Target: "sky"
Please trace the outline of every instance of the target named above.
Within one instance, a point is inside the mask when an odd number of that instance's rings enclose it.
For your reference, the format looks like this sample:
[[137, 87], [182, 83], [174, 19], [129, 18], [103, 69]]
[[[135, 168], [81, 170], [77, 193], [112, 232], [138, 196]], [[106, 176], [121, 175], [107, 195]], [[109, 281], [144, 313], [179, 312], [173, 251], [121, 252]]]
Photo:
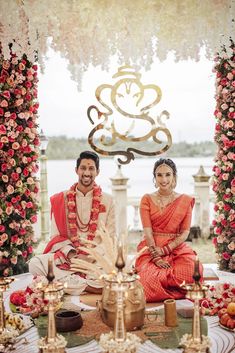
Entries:
[[[141, 82], [145, 84], [154, 84], [159, 86], [162, 91], [162, 99], [155, 109], [158, 114], [163, 110], [167, 110], [171, 116], [166, 122], [166, 126], [172, 135], [173, 143], [182, 141], [191, 142], [213, 141], [214, 135], [215, 119], [213, 115], [215, 108], [215, 75], [212, 71], [213, 66], [213, 62], [206, 59], [202, 51], [200, 62], [191, 61], [186, 61], [174, 62], [173, 56], [170, 54], [165, 62], [161, 63], [157, 60], [153, 63], [150, 70], [141, 69]], [[114, 83], [112, 77], [116, 73], [119, 66], [113, 58], [109, 72], [103, 71], [98, 67], [89, 67], [88, 71], [83, 73], [81, 89], [79, 90], [76, 82], [71, 79], [71, 74], [67, 68], [68, 62], [59, 55], [50, 49], [48, 53], [48, 58], [45, 63], [45, 68], [44, 73], [39, 73], [38, 95], [39, 93], [39, 127], [48, 136], [55, 136], [64, 135], [77, 138], [82, 137], [86, 138], [93, 127], [87, 116], [87, 108], [91, 105], [97, 105], [97, 101], [95, 97], [95, 91], [98, 86], [105, 83]], [[137, 133], [141, 133], [137, 125]], [[151, 117], [151, 110], [149, 114]]]

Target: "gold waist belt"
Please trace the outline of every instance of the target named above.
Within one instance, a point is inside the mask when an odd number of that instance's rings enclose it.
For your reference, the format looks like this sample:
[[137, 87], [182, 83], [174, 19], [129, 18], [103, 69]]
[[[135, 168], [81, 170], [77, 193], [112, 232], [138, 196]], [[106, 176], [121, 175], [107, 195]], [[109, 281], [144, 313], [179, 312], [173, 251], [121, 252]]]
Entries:
[[172, 233], [163, 233], [155, 232], [154, 231], [153, 236], [160, 236], [167, 237], [165, 236], [171, 237], [175, 237], [179, 235], [180, 234]]

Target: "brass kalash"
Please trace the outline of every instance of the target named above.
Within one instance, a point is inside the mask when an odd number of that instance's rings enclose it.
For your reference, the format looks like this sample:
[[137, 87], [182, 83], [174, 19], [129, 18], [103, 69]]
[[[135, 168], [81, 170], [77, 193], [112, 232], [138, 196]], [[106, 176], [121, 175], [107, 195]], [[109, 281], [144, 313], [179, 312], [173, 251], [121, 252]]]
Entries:
[[48, 325], [47, 336], [40, 339], [38, 343], [39, 349], [39, 353], [66, 353], [65, 348], [67, 344], [65, 338], [61, 335], [57, 334], [56, 330], [55, 319], [55, 308], [58, 304], [58, 301], [62, 298], [63, 294], [64, 284], [54, 281], [54, 277], [52, 261], [53, 260], [49, 259], [48, 264], [48, 273], [47, 277], [48, 281], [48, 284], [43, 286], [42, 283], [40, 288], [43, 292], [43, 296], [45, 300], [48, 300]]
[[205, 298], [206, 293], [209, 287], [200, 283], [201, 276], [199, 270], [199, 260], [196, 258], [194, 272], [193, 276], [194, 282], [192, 285], [182, 285], [182, 288], [187, 291], [186, 298], [190, 299], [194, 301], [194, 307], [192, 327], [192, 334], [185, 334], [181, 340], [180, 345], [184, 347], [183, 353], [210, 353], [209, 348], [211, 344], [209, 338], [201, 334], [201, 330], [200, 311], [199, 303], [200, 299]]
[[146, 305], [144, 293], [142, 285], [138, 281], [139, 277], [135, 274], [128, 274], [121, 271], [125, 266], [125, 262], [123, 258], [122, 247], [123, 246], [119, 246], [117, 260], [115, 265], [118, 269], [118, 273], [114, 272], [110, 274], [107, 274], [102, 277], [105, 282], [105, 286], [104, 286], [101, 300], [98, 304], [101, 314], [102, 319], [105, 324], [112, 328], [115, 326], [115, 319], [116, 317], [118, 300], [117, 295], [117, 289], [121, 281], [122, 286], [122, 290], [124, 293], [124, 314], [125, 326], [127, 331], [135, 330], [139, 328], [144, 325], [145, 309], [145, 305]]

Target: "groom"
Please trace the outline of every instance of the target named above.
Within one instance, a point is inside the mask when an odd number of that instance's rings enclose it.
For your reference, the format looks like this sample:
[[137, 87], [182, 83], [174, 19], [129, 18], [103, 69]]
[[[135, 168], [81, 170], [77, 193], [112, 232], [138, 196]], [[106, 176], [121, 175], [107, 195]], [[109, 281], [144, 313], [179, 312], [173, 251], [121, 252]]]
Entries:
[[[34, 256], [29, 263], [29, 271], [34, 275], [41, 275], [46, 276], [48, 271], [48, 260], [53, 257], [54, 261], [53, 268], [56, 279], [61, 279], [71, 275], [70, 266], [71, 257], [76, 257], [84, 260], [89, 261], [88, 255], [80, 249], [83, 239], [93, 240], [97, 240], [96, 231], [102, 222], [113, 237], [115, 236], [115, 227], [114, 204], [111, 196], [103, 192], [101, 188], [95, 183], [95, 179], [99, 172], [99, 157], [96, 153], [89, 151], [82, 152], [77, 160], [75, 171], [78, 176], [78, 182], [72, 185], [69, 190], [61, 192], [52, 196], [50, 200], [51, 202], [51, 239], [47, 245], [42, 255]], [[76, 273], [77, 282], [76, 286], [81, 292], [85, 290], [89, 292], [98, 293], [101, 291], [99, 284]]]

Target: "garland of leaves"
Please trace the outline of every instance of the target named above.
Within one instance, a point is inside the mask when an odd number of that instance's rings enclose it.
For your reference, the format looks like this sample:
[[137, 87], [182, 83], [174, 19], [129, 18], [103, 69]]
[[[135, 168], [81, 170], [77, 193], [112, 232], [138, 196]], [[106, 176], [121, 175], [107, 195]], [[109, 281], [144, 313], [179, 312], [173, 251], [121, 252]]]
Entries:
[[218, 151], [215, 160], [213, 182], [213, 189], [216, 194], [216, 202], [214, 207], [215, 213], [215, 218], [213, 222], [214, 230], [214, 235], [213, 242], [215, 246], [220, 270], [225, 270], [235, 272], [235, 138], [234, 140], [235, 132], [235, 46], [234, 42], [230, 37], [230, 45], [227, 50], [224, 46], [221, 52], [215, 59], [216, 87], [216, 109], [214, 114], [216, 119], [215, 134], [215, 140], [218, 146]]
[[10, 60], [5, 60], [0, 50], [0, 276], [7, 276], [24, 272], [27, 270], [26, 262], [32, 256], [34, 240], [32, 224], [37, 221], [37, 215], [38, 205], [37, 196], [39, 189], [39, 185], [36, 175], [38, 168], [37, 160], [39, 153], [38, 147], [40, 143], [36, 123], [38, 106], [37, 97], [37, 65], [32, 64], [25, 55], [20, 59], [11, 51]]

